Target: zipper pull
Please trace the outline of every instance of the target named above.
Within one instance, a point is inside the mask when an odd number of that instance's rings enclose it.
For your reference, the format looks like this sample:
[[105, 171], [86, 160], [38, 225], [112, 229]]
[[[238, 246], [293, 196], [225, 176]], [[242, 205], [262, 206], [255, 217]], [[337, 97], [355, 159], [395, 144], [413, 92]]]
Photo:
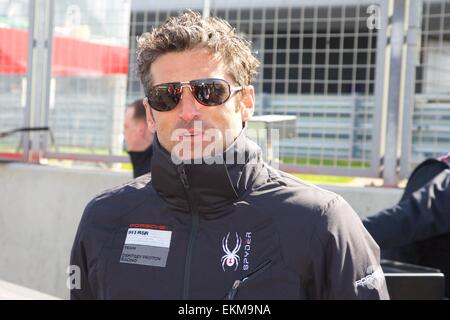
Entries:
[[232, 288], [227, 295], [225, 300], [234, 300], [236, 294], [241, 283], [245, 281], [247, 279], [245, 278], [242, 280], [236, 280], [233, 285]]
[[231, 289], [225, 297], [224, 300], [234, 300], [234, 299], [241, 284], [248, 280], [249, 278], [254, 276], [259, 273], [263, 272], [272, 262], [272, 260], [267, 260], [258, 266], [257, 266], [255, 270], [241, 279], [242, 280], [236, 280], [233, 284], [232, 288]]
[[183, 165], [182, 165], [178, 167], [178, 172], [180, 176], [180, 179], [185, 189], [187, 189], [189, 188], [189, 184], [186, 172], [185, 173], [185, 169]]

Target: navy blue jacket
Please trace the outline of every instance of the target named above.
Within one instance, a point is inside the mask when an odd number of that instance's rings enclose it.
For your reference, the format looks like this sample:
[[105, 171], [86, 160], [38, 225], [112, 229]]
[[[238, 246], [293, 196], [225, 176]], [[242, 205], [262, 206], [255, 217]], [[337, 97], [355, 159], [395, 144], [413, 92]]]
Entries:
[[382, 249], [383, 258], [431, 267], [439, 269], [444, 273], [446, 282], [445, 286], [446, 296], [450, 298], [450, 168], [439, 173], [426, 184], [411, 194], [406, 194], [398, 204], [377, 213], [364, 219], [364, 225]]
[[379, 248], [349, 204], [340, 196], [302, 181], [269, 166], [262, 160], [260, 148], [242, 134], [226, 154], [243, 160], [241, 164], [173, 164], [169, 153], [162, 149], [156, 137], [153, 144], [152, 172], [121, 186], [98, 195], [87, 205], [78, 229], [71, 254], [71, 264], [79, 266], [81, 271], [81, 289], [71, 289], [71, 299], [389, 299], [380, 265]]

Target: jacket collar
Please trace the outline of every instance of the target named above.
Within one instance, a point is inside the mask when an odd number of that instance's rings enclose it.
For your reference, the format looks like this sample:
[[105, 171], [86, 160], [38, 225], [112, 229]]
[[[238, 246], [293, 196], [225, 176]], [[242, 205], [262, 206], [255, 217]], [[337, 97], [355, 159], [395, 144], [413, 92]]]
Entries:
[[[172, 161], [171, 156], [160, 144], [156, 135], [153, 143], [152, 178], [152, 185], [162, 198], [178, 208], [185, 210], [189, 208], [189, 200], [194, 202], [200, 213], [211, 212], [235, 201], [243, 195], [252, 185], [263, 165], [261, 150], [255, 143], [247, 138], [244, 129], [234, 142], [224, 153], [221, 157], [223, 162], [210, 164], [205, 163], [199, 164], [176, 164]], [[181, 176], [184, 169], [190, 190], [184, 188]], [[192, 194], [190, 198], [187, 193]]]

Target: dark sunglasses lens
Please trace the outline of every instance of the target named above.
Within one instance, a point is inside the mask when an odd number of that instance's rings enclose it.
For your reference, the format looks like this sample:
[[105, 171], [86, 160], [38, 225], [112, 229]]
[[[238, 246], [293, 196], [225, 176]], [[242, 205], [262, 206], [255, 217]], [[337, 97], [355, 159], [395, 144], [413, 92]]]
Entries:
[[175, 83], [173, 84], [166, 84], [158, 85], [152, 88], [151, 88], [150, 92], [148, 96], [149, 103], [152, 108], [158, 111], [169, 111], [173, 109], [178, 103], [180, 99], [181, 94], [180, 89], [180, 85]]
[[217, 106], [222, 104], [229, 98], [230, 94], [230, 88], [227, 82], [223, 80], [217, 79], [206, 79], [204, 80], [196, 80], [191, 82], [191, 84], [194, 89], [194, 93], [197, 101], [204, 105], [209, 106]]

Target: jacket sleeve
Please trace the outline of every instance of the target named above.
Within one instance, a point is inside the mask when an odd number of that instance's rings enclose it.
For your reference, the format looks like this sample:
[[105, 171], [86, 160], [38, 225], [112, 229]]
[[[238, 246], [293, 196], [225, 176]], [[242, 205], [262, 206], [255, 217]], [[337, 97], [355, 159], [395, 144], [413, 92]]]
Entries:
[[[99, 286], [96, 271], [96, 265], [102, 249], [103, 245], [107, 240], [110, 235], [109, 229], [107, 228], [106, 224], [98, 221], [94, 223], [96, 215], [101, 211], [106, 211], [104, 205], [100, 204], [94, 198], [86, 207], [81, 218], [72, 248], [70, 260], [70, 265], [76, 274], [75, 283], [72, 283], [70, 290], [70, 300], [87, 300], [98, 299], [96, 293]], [[102, 225], [102, 228], [95, 228], [95, 224]]]
[[84, 245], [83, 238], [84, 226], [80, 223], [74, 242], [71, 252], [70, 263], [71, 270], [73, 270], [73, 281], [71, 281], [70, 294], [70, 300], [90, 300], [95, 299], [91, 290], [89, 283], [88, 270], [88, 266], [85, 247]]
[[403, 246], [414, 242], [441, 235], [450, 232], [450, 170], [444, 170], [426, 185], [415, 192], [412, 195], [393, 207], [383, 210], [372, 216], [366, 218], [362, 221], [367, 229], [381, 248], [389, 248]]
[[380, 264], [380, 254], [378, 246], [364, 227], [359, 217], [347, 202], [342, 197], [337, 196], [321, 209], [322, 212], [311, 241], [311, 255], [314, 260], [312, 266], [314, 277], [313, 299], [389, 299], [385, 279]]

